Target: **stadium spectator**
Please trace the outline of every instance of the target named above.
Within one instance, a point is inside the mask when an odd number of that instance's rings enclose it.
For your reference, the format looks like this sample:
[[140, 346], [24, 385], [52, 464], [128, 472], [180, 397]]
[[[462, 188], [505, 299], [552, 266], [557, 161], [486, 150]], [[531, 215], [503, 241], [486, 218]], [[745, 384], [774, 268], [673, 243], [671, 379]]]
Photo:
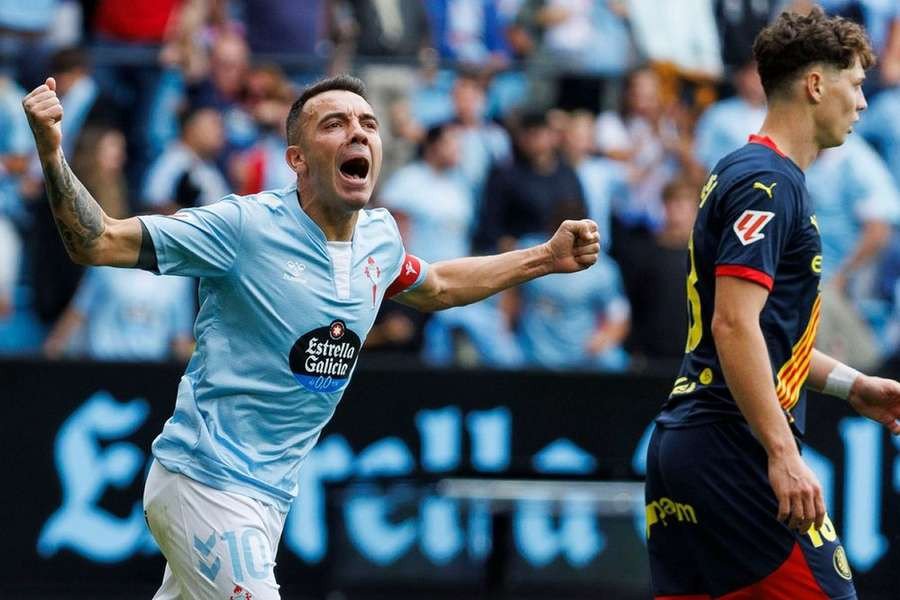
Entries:
[[[170, 276], [159, 276], [137, 269], [119, 269], [111, 267], [93, 267], [88, 269], [70, 305], [51, 332], [44, 344], [44, 354], [50, 358], [58, 358], [64, 355], [84, 356], [93, 360], [116, 361], [161, 361], [173, 358], [186, 362], [193, 350], [191, 329], [194, 315], [194, 282], [189, 279]], [[83, 349], [77, 348], [77, 335], [83, 327]]]
[[529, 100], [533, 105], [548, 107], [553, 104], [565, 109], [584, 108], [595, 112], [606, 104], [604, 85], [606, 78], [618, 77], [625, 73], [633, 61], [633, 44], [625, 18], [626, 10], [625, 4], [618, 0], [601, 1], [581, 0], [526, 0], [520, 10], [515, 25], [516, 35], [526, 40], [525, 45], [532, 49], [528, 57], [530, 88]]
[[68, 154], [73, 152], [82, 129], [91, 123], [112, 126], [120, 126], [125, 118], [100, 83], [93, 75], [89, 58], [84, 48], [70, 47], [57, 51], [51, 59], [51, 68], [57, 81], [57, 88], [61, 98], [66, 102], [67, 116], [71, 120], [65, 127], [63, 133], [67, 139], [65, 150]]
[[[428, 16], [423, 0], [340, 0], [346, 17], [338, 20], [347, 22], [337, 28], [343, 38], [339, 40], [341, 44], [349, 46], [356, 58], [356, 70], [367, 85], [370, 103], [377, 114], [387, 116], [391, 114], [391, 107], [414, 87], [417, 73], [416, 68], [424, 54], [434, 53]], [[392, 122], [387, 122], [380, 132], [384, 138], [384, 153], [383, 174], [387, 176], [408, 161], [412, 152], [412, 145], [400, 143], [401, 138]]]
[[774, 15], [785, 6], [785, 0], [714, 0], [713, 10], [718, 32], [722, 61], [727, 72], [732, 72], [748, 64], [752, 59], [752, 44], [756, 36], [763, 27], [768, 24]]
[[696, 158], [707, 170], [711, 170], [720, 158], [744, 145], [749, 135], [759, 130], [765, 117], [765, 94], [760, 81], [755, 62], [751, 60], [738, 68], [732, 76], [732, 83], [738, 95], [717, 102], [706, 109], [697, 124], [694, 133]]
[[700, 179], [703, 170], [693, 157], [691, 136], [684, 123], [683, 112], [677, 104], [668, 107], [663, 105], [660, 90], [660, 78], [654, 70], [648, 67], [642, 67], [632, 72], [627, 78], [621, 111], [608, 111], [601, 114], [597, 122], [597, 142], [599, 150], [610, 157], [625, 160], [629, 162], [631, 195], [630, 204], [616, 215], [628, 227], [655, 230], [661, 226], [663, 217], [662, 188], [679, 172], [684, 172], [690, 177]]
[[636, 43], [642, 55], [653, 62], [672, 65], [682, 74], [690, 78], [715, 80], [722, 76], [723, 70], [718, 34], [711, 0], [683, 0], [677, 3], [661, 3], [654, 0], [630, 0], [628, 13]]
[[228, 184], [214, 162], [225, 144], [222, 120], [218, 111], [209, 107], [195, 107], [187, 110], [182, 119], [182, 130], [180, 138], [171, 144], [149, 169], [142, 196], [144, 208], [163, 213], [170, 213], [180, 208], [213, 204], [228, 193]]
[[655, 234], [644, 234], [640, 243], [634, 245], [638, 251], [623, 273], [625, 286], [632, 309], [632, 327], [626, 347], [632, 357], [632, 368], [667, 369], [683, 358], [687, 331], [687, 302], [685, 292], [685, 267], [688, 257], [688, 244], [697, 210], [699, 187], [688, 179], [677, 177], [663, 189], [665, 216], [663, 228]]
[[569, 207], [577, 207], [578, 213], [567, 218], [578, 218], [585, 215], [587, 211], [581, 186], [576, 172], [559, 157], [559, 137], [550, 125], [545, 112], [529, 112], [520, 117], [515, 133], [516, 155], [512, 164], [496, 166], [491, 172], [486, 184], [476, 241], [476, 245], [482, 248], [510, 249], [518, 245], [516, 240], [525, 235], [544, 232], [545, 224], [561, 202], [567, 202]]
[[562, 150], [565, 160], [575, 171], [581, 184], [587, 207], [587, 216], [598, 224], [601, 237], [601, 247], [608, 251], [611, 243], [611, 220], [614, 207], [627, 205], [629, 192], [627, 169], [623, 163], [592, 155], [595, 145], [594, 135], [595, 127], [595, 117], [589, 112], [580, 109], [564, 117], [562, 136]]
[[304, 70], [319, 70], [324, 64], [328, 47], [325, 43], [328, 36], [328, 26], [333, 8], [336, 3], [331, 0], [307, 0], [300, 2], [293, 0], [239, 0], [242, 20], [246, 27], [246, 39], [253, 53], [291, 55], [293, 60], [299, 60]]
[[[472, 189], [460, 170], [460, 138], [458, 125], [442, 124], [429, 129], [422, 144], [420, 159], [396, 171], [386, 183], [380, 195], [380, 201], [398, 220], [408, 251], [431, 262], [461, 257], [470, 254], [475, 205]], [[486, 366], [509, 367], [519, 364], [519, 355], [513, 337], [495, 301], [448, 309], [432, 315], [428, 322], [424, 343], [425, 359], [432, 364], [449, 366], [454, 360], [459, 342], [455, 333], [460, 332], [471, 345], [478, 363]], [[390, 331], [399, 330], [398, 320], [404, 316], [409, 323], [409, 336], [414, 336], [426, 320], [411, 313], [390, 310], [387, 325]], [[422, 190], [428, 190], [427, 197], [423, 197]]]
[[[630, 328], [630, 307], [624, 291], [618, 265], [602, 251], [595, 265], [566, 279], [554, 276], [528, 282], [515, 291], [518, 298], [518, 335], [526, 364], [535, 367], [557, 370], [593, 370], [622, 371], [628, 366], [628, 356], [621, 346]], [[547, 223], [556, 223], [579, 208], [561, 203]], [[540, 236], [525, 236], [520, 241], [523, 247], [535, 239], [544, 239]]]
[[451, 124], [435, 125], [428, 130], [420, 150], [420, 158], [397, 171], [386, 181], [378, 199], [399, 221], [408, 251], [431, 262], [466, 256], [471, 252], [471, 233], [473, 225], [475, 205], [471, 187], [459, 171], [460, 157], [459, 129]]
[[251, 69], [247, 80], [245, 104], [255, 120], [259, 135], [258, 141], [250, 148], [236, 157], [232, 166], [232, 176], [241, 194], [252, 194], [264, 190], [282, 188], [293, 183], [295, 176], [284, 159], [284, 149], [286, 145], [285, 123], [294, 94], [292, 87], [276, 65], [265, 65]]
[[508, 50], [505, 43], [503, 22], [498, 9], [498, 3], [493, 0], [424, 0], [429, 15], [434, 45], [442, 60], [473, 65], [488, 65], [494, 68], [501, 68], [509, 62]]
[[28, 167], [31, 150], [28, 138], [29, 132], [28, 126], [21, 109], [21, 102], [25, 95], [23, 90], [12, 80], [0, 74], [0, 319], [10, 313], [12, 309], [13, 294], [20, 270], [20, 257], [22, 253], [22, 242], [18, 230], [23, 224], [25, 217], [25, 211], [20, 192], [22, 178]]
[[213, 107], [220, 112], [224, 128], [226, 145], [224, 149], [224, 157], [230, 156], [235, 151], [246, 149], [257, 140], [257, 131], [252, 117], [243, 105], [245, 87], [250, 65], [250, 55], [249, 48], [241, 36], [233, 32], [223, 32], [213, 42], [210, 52], [208, 72], [198, 81], [188, 81], [187, 92], [188, 102], [193, 105]]
[[887, 163], [890, 172], [893, 176], [897, 185], [900, 185], [900, 84], [878, 94], [872, 101], [869, 107], [854, 128], [856, 132], [866, 138], [875, 148]]
[[822, 322], [817, 339], [817, 347], [847, 363], [860, 368], [873, 368], [879, 361], [878, 331], [874, 334], [859, 313], [864, 300], [873, 296], [872, 283], [873, 268], [881, 252], [889, 243], [893, 228], [900, 223], [900, 195], [883, 161], [862, 139], [851, 135], [842, 146], [824, 151], [806, 171], [806, 184], [815, 205], [817, 222], [821, 224], [820, 231], [822, 250]]

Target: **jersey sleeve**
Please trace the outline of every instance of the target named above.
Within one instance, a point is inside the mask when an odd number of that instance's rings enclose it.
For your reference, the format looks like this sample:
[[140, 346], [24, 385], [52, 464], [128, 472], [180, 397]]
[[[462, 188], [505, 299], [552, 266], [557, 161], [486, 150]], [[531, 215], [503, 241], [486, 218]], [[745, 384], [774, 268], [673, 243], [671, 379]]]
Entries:
[[181, 210], [171, 216], [151, 215], [139, 217], [150, 233], [157, 256], [159, 273], [200, 277], [214, 277], [226, 275], [231, 269], [238, 255], [243, 224], [243, 208], [238, 196], [230, 196], [209, 206]]
[[721, 232], [716, 255], [715, 276], [734, 276], [757, 283], [771, 291], [778, 263], [793, 229], [802, 200], [802, 191], [787, 175], [776, 172], [760, 172], [757, 176], [744, 179], [726, 192], [720, 205]]
[[424, 282], [430, 265], [425, 261], [406, 252], [400, 232], [395, 221], [388, 211], [384, 211], [391, 229], [390, 235], [394, 237], [401, 251], [402, 258], [398, 269], [385, 293], [385, 300], [402, 293], [416, 288]]
[[413, 255], [405, 253], [403, 259], [400, 272], [387, 289], [385, 295], [386, 298], [390, 298], [407, 291], [414, 289], [423, 283], [427, 275], [429, 264], [425, 261]]

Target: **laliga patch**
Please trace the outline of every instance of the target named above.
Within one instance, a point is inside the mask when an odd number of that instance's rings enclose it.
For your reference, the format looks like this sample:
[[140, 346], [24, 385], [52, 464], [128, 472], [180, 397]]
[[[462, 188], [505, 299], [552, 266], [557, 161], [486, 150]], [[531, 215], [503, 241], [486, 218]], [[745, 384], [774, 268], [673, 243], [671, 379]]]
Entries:
[[752, 210], [745, 210], [738, 219], [734, 223], [733, 229], [741, 244], [745, 246], [760, 240], [766, 236], [762, 233], [763, 228], [776, 216], [773, 212]]
[[840, 544], [835, 550], [833, 556], [833, 564], [836, 571], [840, 576], [848, 581], [852, 579], [852, 575], [847, 557], [843, 548]]
[[359, 336], [351, 330], [340, 320], [335, 320], [328, 326], [315, 329], [305, 334], [294, 343], [289, 356], [290, 366], [296, 380], [306, 389], [315, 392], [329, 393], [337, 391], [346, 386], [360, 351], [361, 343]]

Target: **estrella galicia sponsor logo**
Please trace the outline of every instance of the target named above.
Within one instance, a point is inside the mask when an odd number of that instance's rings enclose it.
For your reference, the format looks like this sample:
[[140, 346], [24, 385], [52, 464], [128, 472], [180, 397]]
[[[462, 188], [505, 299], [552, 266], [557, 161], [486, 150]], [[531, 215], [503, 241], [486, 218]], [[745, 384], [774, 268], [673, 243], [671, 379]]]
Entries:
[[335, 320], [328, 326], [315, 329], [305, 334], [294, 343], [289, 356], [290, 366], [295, 377], [302, 386], [311, 391], [328, 393], [337, 391], [346, 386], [360, 351], [361, 343], [359, 336], [347, 327], [343, 321]]

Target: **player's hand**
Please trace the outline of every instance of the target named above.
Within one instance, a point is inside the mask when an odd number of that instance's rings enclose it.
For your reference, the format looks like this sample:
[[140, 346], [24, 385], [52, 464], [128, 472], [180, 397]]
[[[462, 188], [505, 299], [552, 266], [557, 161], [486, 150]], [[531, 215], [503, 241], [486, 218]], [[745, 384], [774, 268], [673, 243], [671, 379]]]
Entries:
[[806, 533], [813, 524], [817, 530], [822, 527], [826, 512], [821, 487], [815, 475], [802, 459], [798, 451], [793, 451], [778, 457], [769, 456], [768, 467], [769, 479], [778, 502], [778, 520], [787, 524], [791, 529], [795, 529], [801, 533]]
[[56, 92], [56, 81], [51, 77], [46, 80], [45, 84], [37, 87], [24, 98], [23, 105], [28, 121], [34, 136], [39, 155], [44, 156], [54, 154], [60, 148], [62, 135], [61, 128], [61, 121], [63, 117], [63, 109]]
[[851, 388], [848, 401], [858, 413], [884, 425], [893, 435], [900, 435], [900, 392], [900, 383], [889, 379], [860, 375], [856, 380]]
[[560, 273], [569, 273], [583, 270], [591, 266], [597, 261], [600, 250], [598, 227], [596, 223], [588, 219], [578, 221], [568, 220], [563, 222], [550, 240], [545, 245], [551, 257], [551, 272]]

